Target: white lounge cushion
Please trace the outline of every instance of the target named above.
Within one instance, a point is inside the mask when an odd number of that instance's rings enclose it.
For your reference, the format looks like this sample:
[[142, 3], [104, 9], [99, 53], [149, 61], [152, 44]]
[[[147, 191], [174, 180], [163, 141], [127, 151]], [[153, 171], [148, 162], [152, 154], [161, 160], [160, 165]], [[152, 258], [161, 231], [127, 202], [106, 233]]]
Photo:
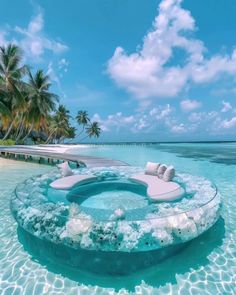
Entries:
[[70, 167], [68, 161], [64, 161], [63, 163], [57, 164], [57, 167], [60, 169], [62, 169]]
[[183, 195], [184, 194], [184, 190], [178, 183], [172, 182], [166, 182], [159, 178], [154, 176], [144, 174], [140, 174], [134, 176], [130, 178], [130, 180], [136, 182], [141, 183], [147, 186], [147, 195], [154, 201], [174, 201], [180, 199]]
[[62, 163], [57, 165], [57, 166], [59, 169], [62, 176], [63, 177], [65, 177], [73, 175], [73, 172], [70, 167], [68, 162], [66, 161]]
[[163, 177], [161, 178], [165, 181], [168, 182], [172, 180], [174, 178], [175, 174], [175, 170], [173, 166], [168, 166], [164, 173]]
[[145, 170], [145, 174], [150, 175], [157, 175], [158, 168], [160, 165], [160, 163], [148, 162], [147, 162]]
[[75, 185], [87, 183], [91, 181], [93, 181], [97, 179], [97, 177], [93, 175], [80, 175], [76, 174], [78, 175], [69, 176], [58, 179], [54, 181], [50, 184], [51, 187], [55, 189], [59, 189], [64, 190], [73, 188]]
[[157, 174], [159, 178], [162, 178], [167, 168], [168, 167], [164, 164], [163, 164], [161, 165], [160, 165], [158, 169]]

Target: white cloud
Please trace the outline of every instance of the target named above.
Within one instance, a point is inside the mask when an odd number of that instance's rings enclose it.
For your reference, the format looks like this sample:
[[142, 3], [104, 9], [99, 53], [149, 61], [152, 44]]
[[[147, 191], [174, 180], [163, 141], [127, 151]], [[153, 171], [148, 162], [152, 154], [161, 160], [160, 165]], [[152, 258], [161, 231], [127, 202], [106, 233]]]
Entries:
[[110, 130], [107, 125], [105, 121], [104, 120], [104, 124], [103, 121], [100, 116], [100, 115], [96, 113], [96, 115], [95, 113], [91, 119], [91, 121], [100, 123], [100, 127], [103, 132], [109, 132]]
[[193, 123], [200, 122], [204, 116], [204, 113], [194, 112], [190, 114], [188, 118], [189, 121]]
[[7, 32], [5, 31], [0, 31], [0, 46], [4, 46], [7, 44], [6, 35], [7, 37]]
[[98, 114], [95, 114], [92, 119], [99, 122], [103, 131], [108, 132], [122, 132], [122, 130], [126, 132], [137, 133], [144, 133], [155, 132], [157, 129], [160, 130], [170, 129], [171, 124], [170, 123], [170, 117], [174, 112], [174, 108], [171, 107], [169, 103], [165, 105], [159, 105], [154, 108], [147, 110], [141, 112], [137, 110], [134, 114], [130, 115], [125, 115], [121, 112], [116, 112], [118, 113], [108, 115], [107, 117], [103, 118]]
[[149, 127], [150, 122], [149, 124], [148, 119], [146, 115], [145, 115], [141, 117], [140, 117], [132, 128], [131, 130], [135, 133], [138, 131], [144, 130], [148, 127]]
[[193, 123], [197, 123], [202, 121], [201, 120], [205, 119], [205, 115], [207, 115], [203, 112], [204, 113], [198, 113], [195, 112], [191, 113], [188, 117], [189, 122]]
[[185, 99], [187, 100], [183, 100], [180, 102], [180, 106], [182, 110], [187, 112], [192, 111], [201, 107], [202, 106], [201, 102], [200, 102], [196, 100]]
[[49, 76], [51, 81], [55, 82], [63, 98], [66, 98], [67, 96], [63, 90], [62, 88], [61, 81], [59, 77], [54, 68], [54, 66], [52, 62], [51, 61], [48, 65], [46, 74]]
[[44, 31], [44, 20], [43, 15], [40, 10], [37, 15], [32, 18], [26, 28], [24, 28], [17, 26], [14, 28], [7, 26], [5, 30], [0, 30], [0, 46], [6, 45], [10, 43], [14, 43], [20, 46], [23, 50], [25, 56], [29, 59], [31, 59], [35, 62], [42, 60], [46, 51], [52, 52], [54, 54], [59, 54], [65, 52], [68, 48], [68, 46], [46, 35]]
[[224, 113], [229, 111], [232, 110], [232, 107], [230, 103], [223, 100], [222, 102], [223, 108], [222, 106], [221, 112], [223, 112]]
[[154, 108], [150, 110], [149, 115], [152, 116], [156, 116], [154, 117], [158, 120], [160, 120], [168, 116], [172, 113], [174, 109], [169, 105], [171, 104], [166, 104], [165, 106], [161, 106], [155, 107]]
[[59, 70], [66, 72], [68, 71], [69, 61], [68, 61], [64, 58], [63, 58], [59, 60], [58, 65]]
[[[99, 114], [94, 114], [93, 119], [99, 122], [103, 131], [108, 132], [114, 135], [114, 133], [152, 134], [155, 136], [161, 135], [162, 136], [168, 136], [171, 134], [181, 138], [182, 135], [199, 134], [207, 134], [210, 136], [217, 136], [228, 133], [229, 134], [234, 134], [236, 125], [236, 117], [229, 118], [225, 118], [219, 108], [219, 111], [214, 110], [207, 112], [193, 112], [186, 116], [180, 114], [171, 106], [168, 104], [163, 106], [159, 105], [154, 108], [140, 112], [136, 111], [133, 115], [125, 115], [121, 112], [111, 114], [104, 118], [101, 118]], [[161, 113], [166, 114], [161, 117]]]
[[121, 127], [125, 128], [129, 128], [129, 126], [132, 126], [135, 121], [135, 119], [133, 115], [127, 116], [125, 116], [121, 113], [123, 112], [118, 112], [115, 114], [107, 115], [109, 116], [105, 119], [102, 119], [98, 113], [94, 114], [91, 120], [92, 121], [96, 121], [100, 123], [101, 129], [105, 132], [114, 131], [114, 127], [116, 131], [119, 131]]
[[28, 56], [32, 58], [36, 58], [38, 59], [42, 57], [46, 49], [54, 53], [60, 53], [64, 52], [69, 48], [64, 44], [49, 37], [43, 32], [44, 26], [44, 21], [42, 12], [40, 12], [34, 17], [33, 17], [29, 23], [27, 28], [22, 28], [18, 26], [15, 27], [15, 32], [22, 36], [17, 40], [19, 44], [23, 49]]
[[[29, 58], [33, 63], [43, 62], [42, 61], [46, 64], [48, 59], [45, 55], [46, 51], [50, 52], [54, 54], [59, 54], [65, 52], [68, 48], [66, 45], [47, 36], [44, 31], [44, 20], [43, 15], [39, 7], [38, 9], [40, 11], [30, 21], [27, 27], [23, 28], [19, 26], [14, 27], [6, 26], [5, 30], [0, 30], [0, 46], [5, 46], [10, 43], [16, 44], [22, 48], [24, 52], [24, 58], [23, 62], [28, 63]], [[59, 77], [61, 77], [62, 73], [58, 74], [55, 68], [56, 68], [55, 63], [57, 63], [57, 71], [58, 69], [62, 72], [66, 72], [69, 62], [64, 58], [53, 64], [50, 60], [47, 69], [47, 73], [50, 77], [51, 81], [56, 82], [57, 86], [63, 97], [66, 96], [62, 89]]]
[[176, 125], [171, 127], [171, 132], [174, 133], [186, 133], [188, 130], [184, 124], [182, 123], [178, 125]]
[[[112, 57], [108, 62], [107, 70], [109, 75], [116, 83], [120, 87], [125, 89], [132, 94], [142, 103], [155, 97], [172, 97], [177, 95], [186, 87], [189, 82], [200, 83], [204, 83], [212, 81], [218, 78], [220, 74], [225, 73], [232, 75], [236, 74], [236, 50], [233, 51], [232, 55], [215, 55], [208, 59], [203, 55], [206, 50], [202, 41], [192, 37], [191, 33], [196, 30], [195, 21], [191, 14], [188, 10], [182, 8], [181, 5], [182, 0], [163, 0], [159, 6], [159, 13], [153, 23], [153, 27], [144, 38], [142, 46], [139, 46], [136, 52], [129, 54], [128, 55], [122, 47], [117, 47]], [[167, 64], [173, 58], [174, 48], [180, 48], [185, 52], [186, 56], [184, 65], [175, 65]]]
[[222, 121], [221, 126], [221, 127], [225, 129], [229, 129], [235, 127], [236, 127], [236, 117], [234, 117], [230, 119], [226, 119]]
[[219, 119], [220, 119], [220, 113], [216, 111], [212, 111], [208, 112], [195, 112], [191, 113], [188, 117], [188, 121], [192, 123], [204, 124], [202, 125], [205, 126], [206, 126], [206, 122], [213, 122]]
[[60, 80], [56, 73], [54, 69], [53, 64], [51, 61], [48, 65], [47, 74], [49, 77], [50, 75], [50, 79], [58, 84], [59, 87], [60, 84]]
[[195, 125], [196, 131], [206, 133], [210, 136], [215, 135], [221, 135], [226, 134], [226, 132], [233, 135], [235, 133], [235, 129], [232, 128], [236, 126], [236, 117], [230, 118], [225, 118], [225, 113], [222, 113], [221, 110], [217, 111], [213, 110], [214, 111], [206, 112], [195, 112], [191, 113], [188, 117], [189, 125], [191, 126]]

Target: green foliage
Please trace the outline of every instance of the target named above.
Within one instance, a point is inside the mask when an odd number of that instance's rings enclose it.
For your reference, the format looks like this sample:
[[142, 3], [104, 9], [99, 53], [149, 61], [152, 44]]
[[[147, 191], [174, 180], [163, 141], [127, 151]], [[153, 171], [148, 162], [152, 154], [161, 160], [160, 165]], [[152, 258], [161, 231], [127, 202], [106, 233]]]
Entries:
[[0, 145], [11, 146], [9, 145], [14, 145], [17, 143], [15, 141], [11, 139], [6, 139], [8, 140], [0, 140]]
[[[32, 73], [29, 67], [25, 65], [22, 66], [22, 50], [16, 45], [10, 44], [7, 46], [0, 46], [0, 134], [4, 136], [0, 144], [4, 145], [21, 144], [25, 144], [30, 141], [36, 143], [49, 143], [62, 142], [67, 139], [72, 139], [76, 137], [80, 137], [81, 133], [86, 133], [85, 138], [89, 137], [99, 137], [101, 131], [98, 122], [91, 122], [89, 117], [87, 111], [78, 111], [77, 115], [74, 120], [64, 105], [59, 104], [59, 100], [58, 96], [50, 91], [51, 86], [50, 77], [41, 70]], [[70, 123], [73, 119], [81, 129], [78, 134], [76, 127]], [[14, 140], [7, 139], [12, 137]]]

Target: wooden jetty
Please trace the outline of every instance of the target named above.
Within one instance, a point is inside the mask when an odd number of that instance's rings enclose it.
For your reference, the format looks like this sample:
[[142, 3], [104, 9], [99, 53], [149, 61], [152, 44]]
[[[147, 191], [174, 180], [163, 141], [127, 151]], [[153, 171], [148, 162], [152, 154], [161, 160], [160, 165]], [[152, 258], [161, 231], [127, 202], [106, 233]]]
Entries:
[[48, 163], [52, 163], [55, 161], [59, 162], [60, 161], [66, 161], [75, 163], [78, 166], [76, 167], [85, 166], [89, 168], [92, 167], [100, 167], [123, 166], [127, 166], [128, 164], [122, 161], [107, 158], [91, 156], [80, 155], [66, 152], [57, 152], [52, 149], [50, 150], [51, 145], [48, 150], [39, 149], [35, 148], [32, 148], [28, 146], [14, 146], [8, 147], [4, 146], [0, 146], [0, 155], [3, 157], [11, 157], [17, 159], [21, 157], [26, 161], [33, 159], [37, 159], [40, 164], [44, 158]]

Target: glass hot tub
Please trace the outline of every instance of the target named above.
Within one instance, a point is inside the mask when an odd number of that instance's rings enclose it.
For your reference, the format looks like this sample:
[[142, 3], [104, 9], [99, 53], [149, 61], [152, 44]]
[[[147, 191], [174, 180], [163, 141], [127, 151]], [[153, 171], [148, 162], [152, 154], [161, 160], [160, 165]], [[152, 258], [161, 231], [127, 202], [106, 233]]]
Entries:
[[45, 246], [45, 251], [51, 247], [55, 249], [54, 253], [61, 253], [62, 257], [67, 256], [64, 263], [94, 271], [125, 273], [150, 265], [167, 256], [178, 249], [187, 242], [197, 237], [207, 230], [217, 221], [220, 211], [220, 198], [216, 188], [211, 182], [201, 177], [181, 173], [176, 176], [175, 181], [185, 188], [185, 193], [181, 199], [175, 202], [153, 202], [148, 198], [145, 185], [129, 182], [129, 177], [144, 170], [139, 167], [113, 167], [109, 169], [101, 167], [90, 169], [84, 168], [76, 171], [76, 173], [92, 173], [96, 175], [98, 180], [92, 183], [77, 186], [70, 190], [58, 190], [50, 188], [50, 183], [59, 177], [57, 171], [29, 179], [18, 185], [12, 198], [11, 207], [13, 214], [19, 225], [27, 234], [28, 243], [43, 248], [46, 242], [52, 246]]

